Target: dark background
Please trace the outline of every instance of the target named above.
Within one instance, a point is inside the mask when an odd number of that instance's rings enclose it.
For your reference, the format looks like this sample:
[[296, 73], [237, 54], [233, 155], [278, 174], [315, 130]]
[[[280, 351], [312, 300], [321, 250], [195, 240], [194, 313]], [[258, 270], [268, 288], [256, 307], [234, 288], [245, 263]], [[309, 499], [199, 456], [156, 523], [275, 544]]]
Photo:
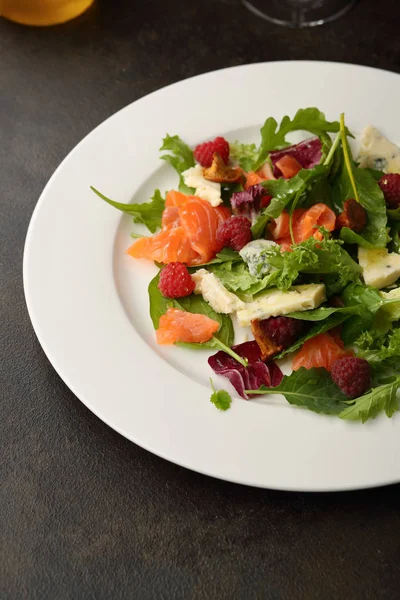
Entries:
[[25, 235], [33, 208], [50, 175], [72, 147], [96, 125], [120, 108], [158, 88], [196, 74], [228, 66], [268, 60], [307, 59], [342, 61], [400, 71], [399, 0], [362, 0], [344, 19], [316, 29], [291, 31], [260, 21], [234, 0], [161, 1], [99, 0], [88, 13], [65, 25], [43, 29], [27, 28], [0, 20], [0, 198], [1, 263], [0, 286], [1, 392], [1, 515], [0, 599], [72, 599], [167, 598], [368, 599], [400, 597], [400, 486], [342, 494], [300, 494], [254, 489], [217, 481], [167, 463], [120, 437], [91, 414], [70, 392], [51, 367], [34, 335], [25, 307], [22, 283], [22, 256]]

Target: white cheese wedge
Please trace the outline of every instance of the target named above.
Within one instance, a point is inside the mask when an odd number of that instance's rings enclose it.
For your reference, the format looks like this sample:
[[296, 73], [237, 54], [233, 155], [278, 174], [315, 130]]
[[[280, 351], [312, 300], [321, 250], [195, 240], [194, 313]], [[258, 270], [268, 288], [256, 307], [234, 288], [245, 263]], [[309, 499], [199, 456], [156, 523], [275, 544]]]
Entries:
[[275, 270], [275, 267], [269, 264], [267, 256], [262, 252], [274, 246], [278, 246], [278, 244], [273, 241], [262, 239], [257, 240], [254, 240], [245, 245], [239, 252], [240, 255], [247, 264], [249, 269], [250, 274], [256, 277], [261, 277]]
[[294, 286], [285, 293], [275, 287], [260, 295], [256, 300], [245, 304], [244, 308], [237, 311], [237, 318], [240, 326], [248, 326], [252, 320], [259, 320], [274, 316], [284, 315], [294, 311], [303, 311], [312, 309], [317, 307], [326, 300], [325, 284], [310, 284], [306, 285]]
[[400, 150], [398, 146], [391, 142], [374, 127], [369, 125], [363, 129], [361, 137], [361, 146], [358, 159], [361, 167], [368, 167], [381, 170], [387, 173], [400, 173]]
[[234, 294], [227, 290], [217, 277], [213, 274], [204, 269], [200, 269], [191, 275], [196, 285], [194, 292], [202, 295], [204, 299], [208, 302], [215, 312], [226, 314], [234, 312], [245, 306], [245, 304]]
[[388, 253], [387, 248], [379, 249], [366, 249], [359, 246], [358, 253], [358, 261], [363, 270], [363, 277], [366, 285], [379, 289], [390, 285], [396, 281], [400, 276], [400, 255], [396, 253]]
[[221, 192], [221, 185], [218, 183], [206, 180], [203, 176], [203, 168], [200, 164], [196, 164], [195, 166], [188, 169], [182, 173], [185, 183], [188, 187], [195, 188], [195, 194], [196, 196], [205, 200], [211, 204], [211, 206], [216, 207], [222, 203]]

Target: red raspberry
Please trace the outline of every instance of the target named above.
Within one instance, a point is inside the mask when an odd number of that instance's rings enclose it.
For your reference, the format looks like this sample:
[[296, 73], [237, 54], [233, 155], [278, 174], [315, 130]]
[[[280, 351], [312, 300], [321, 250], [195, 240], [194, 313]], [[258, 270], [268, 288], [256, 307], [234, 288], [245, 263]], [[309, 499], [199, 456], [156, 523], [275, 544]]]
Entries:
[[197, 145], [194, 151], [194, 156], [197, 162], [198, 162], [204, 167], [210, 167], [212, 163], [214, 153], [218, 152], [223, 160], [225, 164], [228, 164], [229, 158], [229, 143], [222, 137], [217, 137], [212, 141]]
[[304, 334], [307, 328], [307, 323], [303, 321], [288, 317], [280, 316], [278, 317], [271, 317], [261, 321], [262, 328], [269, 339], [277, 346], [281, 347], [284, 349], [292, 345], [300, 336]]
[[188, 270], [184, 264], [179, 262], [172, 262], [168, 264], [161, 270], [158, 288], [165, 297], [172, 298], [177, 298], [190, 295], [194, 290], [195, 284]]
[[400, 174], [396, 173], [392, 173], [382, 176], [381, 179], [377, 182], [382, 191], [383, 192], [387, 207], [392, 209], [397, 208], [400, 204]]
[[217, 240], [225, 246], [229, 247], [237, 251], [241, 250], [244, 246], [252, 240], [251, 223], [245, 216], [232, 216], [221, 224], [218, 228], [216, 234]]
[[332, 363], [331, 375], [332, 379], [341, 390], [345, 394], [350, 398], [355, 398], [362, 395], [370, 388], [371, 384], [370, 368], [369, 364], [366, 360], [359, 358], [347, 356], [336, 360]]

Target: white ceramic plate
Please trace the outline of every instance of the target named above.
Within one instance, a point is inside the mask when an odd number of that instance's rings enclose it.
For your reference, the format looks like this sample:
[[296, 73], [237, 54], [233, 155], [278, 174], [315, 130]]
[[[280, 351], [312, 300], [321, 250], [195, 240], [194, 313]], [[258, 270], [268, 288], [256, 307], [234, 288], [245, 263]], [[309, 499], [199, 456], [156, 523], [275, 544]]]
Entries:
[[[156, 268], [147, 261], [135, 261], [125, 254], [133, 227], [131, 220], [96, 197], [88, 188], [92, 185], [119, 202], [147, 201], [156, 186], [163, 190], [176, 186], [176, 176], [170, 167], [158, 159], [161, 140], [165, 133], [180, 134], [190, 145], [222, 134], [230, 140], [258, 140], [258, 129], [267, 116], [293, 115], [299, 107], [317, 106], [333, 121], [345, 110], [349, 127], [357, 133], [368, 122], [376, 125], [393, 140], [400, 142], [400, 125], [396, 100], [400, 95], [400, 77], [396, 74], [357, 66], [317, 62], [279, 62], [236, 67], [198, 76], [164, 88], [126, 107], [95, 129], [68, 155], [51, 178], [37, 204], [28, 231], [24, 259], [24, 281], [27, 304], [35, 331], [52, 365], [77, 397], [109, 426], [149, 451], [185, 467], [226, 480], [262, 487], [304, 491], [353, 489], [400, 481], [400, 420], [397, 414], [390, 420], [383, 416], [361, 425], [291, 407], [280, 398], [248, 402], [235, 398], [230, 410], [221, 414], [210, 402], [208, 355], [179, 348], [158, 348], [148, 313], [147, 285]], [[228, 380], [212, 379], [228, 389]]]

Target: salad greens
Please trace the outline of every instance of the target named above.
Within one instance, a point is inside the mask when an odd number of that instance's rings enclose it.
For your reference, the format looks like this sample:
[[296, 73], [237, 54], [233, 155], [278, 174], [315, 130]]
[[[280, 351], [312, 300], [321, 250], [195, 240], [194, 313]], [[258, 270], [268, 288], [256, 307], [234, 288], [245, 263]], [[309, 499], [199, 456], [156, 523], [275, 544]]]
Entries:
[[320, 413], [337, 415], [347, 408], [347, 402], [348, 398], [342, 393], [333, 381], [328, 371], [322, 368], [318, 368], [306, 369], [302, 366], [299, 370], [293, 371], [291, 375], [285, 376], [280, 384], [276, 387], [270, 388], [261, 386], [258, 392], [251, 391], [252, 394], [258, 393], [263, 394], [280, 393], [284, 395], [286, 399], [290, 404], [306, 408], [315, 412]]
[[257, 151], [256, 144], [251, 144], [241, 143], [236, 141], [229, 145], [230, 149], [230, 156], [241, 168], [247, 172], [251, 170], [252, 166], [256, 160], [258, 152]]
[[92, 191], [109, 204], [121, 211], [133, 216], [133, 222], [145, 224], [151, 233], [155, 233], [155, 231], [161, 227], [162, 214], [165, 207], [165, 201], [162, 197], [160, 190], [156, 189], [151, 200], [151, 202], [138, 204], [125, 204], [116, 202], [108, 198], [92, 186], [91, 187]]
[[305, 109], [299, 109], [293, 119], [284, 115], [279, 127], [276, 120], [272, 117], [268, 118], [261, 129], [261, 142], [256, 162], [253, 166], [253, 170], [259, 169], [267, 159], [270, 151], [282, 148], [289, 145], [286, 140], [286, 135], [291, 132], [300, 130], [309, 132], [316, 135], [321, 135], [330, 132], [334, 133], [339, 131], [339, 125], [338, 121], [332, 122], [327, 121], [324, 114], [316, 108], [309, 108]]
[[210, 398], [210, 402], [214, 404], [216, 408], [222, 411], [225, 411], [229, 409], [232, 401], [230, 394], [225, 390], [215, 390], [211, 377], [210, 382], [212, 390], [212, 393]]
[[193, 152], [189, 146], [177, 135], [171, 136], [167, 134], [163, 141], [160, 151], [163, 152], [170, 152], [161, 155], [161, 159], [169, 163], [179, 175], [179, 190], [184, 193], [193, 194], [195, 190], [186, 186], [183, 178], [182, 173], [195, 165], [195, 161]]
[[[234, 334], [231, 317], [227, 315], [216, 313], [204, 299], [201, 295], [192, 295], [178, 299], [180, 300], [165, 298], [162, 294], [158, 287], [160, 274], [158, 273], [151, 281], [148, 288], [150, 307], [150, 314], [155, 330], [159, 325], [159, 320], [161, 316], [167, 312], [168, 308], [176, 308], [197, 314], [203, 314], [216, 321], [220, 324], [220, 328], [214, 337], [225, 345], [229, 347], [233, 344]], [[195, 344], [194, 347], [205, 348], [206, 344]]]
[[[383, 171], [361, 167], [353, 156], [343, 113], [338, 121], [328, 121], [319, 108], [298, 109], [294, 117], [284, 116], [279, 124], [274, 117], [268, 117], [262, 126], [260, 144], [238, 142], [229, 143], [230, 163], [239, 174], [236, 179], [221, 179], [219, 206], [210, 221], [221, 223], [231, 214], [251, 221], [251, 247], [227, 243], [218, 247], [220, 231], [214, 224], [212, 252], [201, 254], [197, 249], [200, 239], [197, 232], [188, 233], [191, 250], [198, 252], [196, 260], [188, 261], [186, 276], [196, 283], [196, 293], [174, 298], [165, 297], [159, 288], [160, 271], [148, 285], [150, 316], [155, 330], [170, 308], [208, 317], [218, 323], [219, 329], [203, 343], [176, 341], [175, 344], [186, 348], [223, 351], [213, 361], [219, 361], [219, 373], [227, 377], [238, 391], [237, 368], [240, 363], [240, 395], [245, 398], [264, 394], [281, 393], [289, 404], [346, 420], [367, 421], [383, 411], [390, 418], [398, 408], [400, 344], [400, 268], [395, 270], [400, 250], [400, 208], [387, 208], [384, 194], [379, 184]], [[367, 361], [371, 378], [356, 397], [334, 382], [328, 369], [311, 356], [308, 370], [303, 366], [284, 377], [275, 361], [291, 357], [318, 342], [318, 335], [329, 333], [325, 338], [343, 345], [348, 356]], [[134, 222], [144, 224], [155, 238], [161, 228], [167, 197], [157, 189], [147, 203], [124, 204], [114, 201], [92, 187], [93, 192], [108, 204], [132, 216]], [[184, 172], [197, 164], [193, 150], [177, 135], [166, 134], [160, 149], [161, 159], [169, 163], [179, 175], [179, 191], [194, 196], [195, 190], [186, 185]], [[254, 340], [234, 346], [235, 333], [231, 313], [240, 310], [261, 316], [251, 318]], [[323, 290], [315, 303], [305, 304], [296, 300], [289, 313], [284, 307], [285, 292], [300, 293], [306, 287]], [[277, 322], [264, 315], [284, 316], [296, 333], [279, 343], [269, 328]], [[233, 400], [227, 391], [215, 388], [210, 378], [212, 392], [210, 400], [221, 412], [228, 410]], [[366, 224], [362, 229], [345, 213], [348, 199], [353, 199], [365, 210]], [[331, 218], [326, 221], [317, 217], [302, 230], [302, 216], [317, 203]], [[308, 132], [315, 137], [290, 147], [287, 136], [295, 131]], [[203, 206], [208, 198], [209, 173], [203, 173], [205, 196], [201, 196]], [[283, 158], [295, 167], [290, 176], [278, 162]], [[133, 233], [137, 244], [147, 245], [152, 238]], [[172, 260], [165, 260], [161, 251], [155, 257], [160, 270]], [[184, 231], [183, 214], [176, 206], [178, 225], [170, 225]], [[387, 271], [376, 274], [376, 258], [379, 254]], [[206, 277], [211, 286], [206, 293], [201, 277]], [[376, 253], [376, 249], [387, 249], [391, 254], [386, 263], [386, 251]], [[376, 282], [376, 288], [366, 285], [364, 281]], [[163, 236], [168, 231], [164, 219]], [[200, 265], [199, 256], [208, 260]], [[218, 176], [212, 185], [215, 193]], [[316, 306], [305, 311], [305, 306]]]

